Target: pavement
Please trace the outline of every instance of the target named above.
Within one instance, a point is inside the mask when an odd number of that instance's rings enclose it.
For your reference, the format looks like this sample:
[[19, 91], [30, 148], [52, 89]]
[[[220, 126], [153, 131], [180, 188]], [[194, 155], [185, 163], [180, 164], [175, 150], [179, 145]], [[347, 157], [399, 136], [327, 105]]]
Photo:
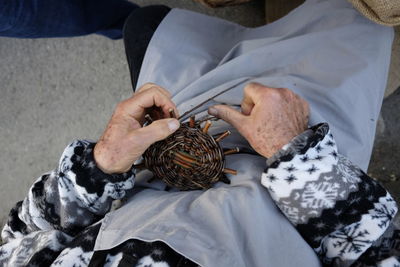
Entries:
[[[386, 97], [383, 102], [380, 118], [378, 121], [374, 147], [368, 171], [371, 177], [375, 177], [382, 182], [385, 186], [397, 200], [400, 204], [400, 141], [399, 137], [400, 129], [400, 46], [400, 26], [395, 28], [395, 37], [392, 48], [392, 57], [389, 78], [385, 95]], [[400, 212], [397, 218], [397, 220], [400, 226]]]
[[[43, 173], [57, 166], [58, 159], [65, 146], [74, 139], [85, 139], [98, 140], [117, 102], [131, 95], [132, 89], [122, 41], [112, 41], [96, 35], [75, 38], [27, 40], [7, 38], [0, 38], [0, 67], [1, 95], [0, 102], [0, 174], [2, 185], [0, 189], [0, 225], [4, 224], [8, 212], [14, 203], [24, 198], [33, 182]], [[400, 125], [400, 106], [395, 104], [400, 101], [400, 92], [397, 92], [385, 100], [370, 171], [385, 182], [389, 189], [398, 196], [400, 187], [400, 168], [398, 164], [400, 142], [397, 137]], [[135, 0], [139, 5], [166, 3], [170, 6], [184, 8], [223, 18], [251, 27], [262, 25], [264, 21], [264, 0], [259, 0], [237, 7], [210, 9], [188, 0]]]

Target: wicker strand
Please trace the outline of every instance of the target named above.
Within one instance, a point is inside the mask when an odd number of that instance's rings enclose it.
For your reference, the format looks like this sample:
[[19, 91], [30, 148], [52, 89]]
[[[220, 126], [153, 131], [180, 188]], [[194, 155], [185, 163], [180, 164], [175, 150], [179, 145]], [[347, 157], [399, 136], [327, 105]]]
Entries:
[[[212, 122], [207, 122], [204, 128], [201, 127], [199, 121], [196, 122], [193, 115], [189, 121], [190, 122], [182, 123], [179, 129], [166, 139], [155, 143], [147, 149], [143, 155], [145, 167], [154, 173], [155, 177], [162, 180], [169, 186], [177, 188], [181, 190], [208, 189], [215, 183], [219, 181], [230, 182], [223, 173], [235, 174], [236, 171], [224, 167], [225, 163], [225, 154], [218, 142], [230, 134], [229, 130], [220, 136], [216, 140], [207, 133]], [[229, 154], [237, 152], [237, 149], [233, 149], [224, 152]]]

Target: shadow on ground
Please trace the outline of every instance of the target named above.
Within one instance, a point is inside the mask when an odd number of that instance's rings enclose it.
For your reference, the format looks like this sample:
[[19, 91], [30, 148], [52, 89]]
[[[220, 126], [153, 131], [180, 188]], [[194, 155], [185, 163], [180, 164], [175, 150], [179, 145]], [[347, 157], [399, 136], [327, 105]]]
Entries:
[[400, 122], [400, 87], [394, 93], [384, 100], [381, 112], [381, 117], [379, 122], [372, 156], [368, 172], [371, 176], [375, 177], [382, 182], [385, 186], [399, 202], [400, 200]]

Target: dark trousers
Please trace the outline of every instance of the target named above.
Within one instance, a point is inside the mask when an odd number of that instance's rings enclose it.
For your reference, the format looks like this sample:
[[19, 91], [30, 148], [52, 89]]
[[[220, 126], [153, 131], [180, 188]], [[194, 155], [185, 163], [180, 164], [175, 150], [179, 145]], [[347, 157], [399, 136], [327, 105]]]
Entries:
[[100, 34], [113, 39], [118, 39], [122, 37], [122, 29], [126, 19], [131, 12], [139, 6], [124, 0], [0, 0], [0, 36], [20, 38], [38, 38], [79, 36], [94, 33]]
[[134, 89], [137, 85], [137, 81], [146, 50], [151, 39], [158, 26], [171, 9], [165, 6], [159, 6], [149, 6], [134, 10], [126, 21], [123, 32], [124, 44], [131, 77], [132, 84]]

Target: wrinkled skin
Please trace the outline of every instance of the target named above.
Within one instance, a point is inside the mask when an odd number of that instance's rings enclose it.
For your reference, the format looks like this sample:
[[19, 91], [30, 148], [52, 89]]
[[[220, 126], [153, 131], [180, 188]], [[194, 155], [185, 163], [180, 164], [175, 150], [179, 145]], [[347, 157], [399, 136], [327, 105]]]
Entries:
[[[102, 136], [97, 143], [94, 150], [94, 157], [97, 165], [104, 173], [122, 173], [128, 171], [136, 160], [138, 159], [151, 144], [164, 139], [174, 132], [179, 128], [179, 120], [169, 118], [169, 109], [173, 109], [178, 116], [178, 113], [175, 105], [171, 100], [171, 96], [168, 91], [154, 84], [148, 83], [143, 86], [131, 97], [119, 103], [116, 108]], [[153, 118], [158, 119], [146, 127], [142, 127], [144, 120], [144, 115], [150, 113]]]
[[308, 128], [309, 106], [307, 102], [295, 93], [285, 88], [270, 88], [258, 83], [250, 83], [244, 89], [244, 97], [241, 104], [241, 111], [237, 111], [231, 107], [224, 105], [217, 105], [209, 108], [209, 113], [220, 118], [234, 126], [240, 133], [260, 155], [268, 158], [274, 154], [293, 138]]
[[[130, 98], [121, 102], [117, 106], [107, 127], [94, 149], [94, 156], [98, 167], [105, 173], [122, 173], [128, 171], [134, 163], [145, 151], [150, 145], [167, 137], [179, 128], [178, 120], [169, 118], [169, 111], [171, 107], [179, 117], [176, 105], [172, 102], [170, 92], [154, 84], [148, 83], [143, 86]], [[234, 126], [259, 154], [265, 157], [270, 157], [286, 144], [293, 138], [307, 129], [309, 112], [309, 107], [307, 102], [288, 89], [282, 88], [270, 88], [257, 83], [250, 83], [244, 89], [244, 97], [241, 104], [241, 112], [225, 105], [217, 105], [209, 108], [209, 113], [220, 118]], [[148, 112], [153, 118], [158, 120], [143, 128], [144, 117]]]

